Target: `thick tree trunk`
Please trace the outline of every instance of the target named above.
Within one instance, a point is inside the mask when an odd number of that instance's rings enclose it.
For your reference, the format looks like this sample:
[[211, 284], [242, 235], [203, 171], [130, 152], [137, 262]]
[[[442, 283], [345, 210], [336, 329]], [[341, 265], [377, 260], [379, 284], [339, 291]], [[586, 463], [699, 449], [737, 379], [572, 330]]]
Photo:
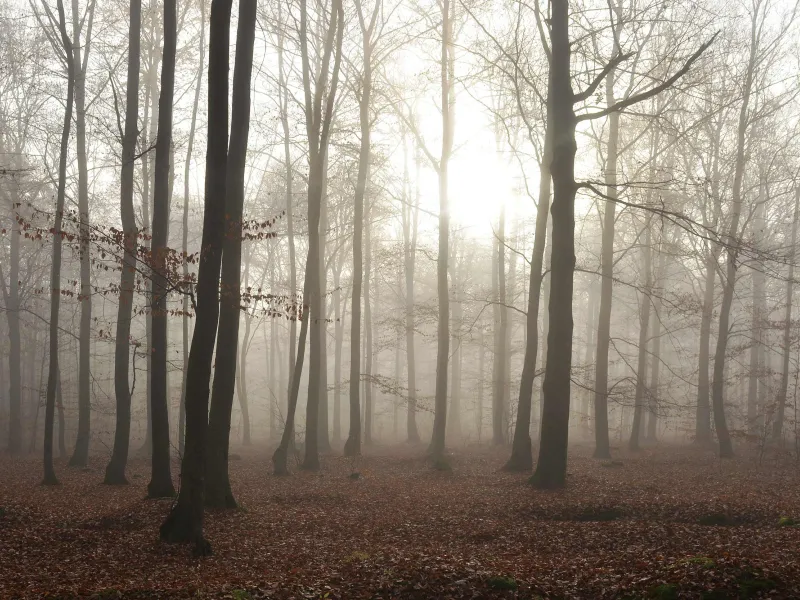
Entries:
[[242, 221], [244, 197], [244, 180], [250, 119], [250, 92], [257, 0], [240, 0], [232, 97], [231, 128], [226, 176], [226, 196], [219, 317], [216, 362], [210, 404], [206, 461], [205, 505], [217, 508], [236, 508], [237, 504], [231, 490], [228, 469], [231, 417], [235, 387], [241, 299], [241, 273]]
[[121, 266], [120, 286], [115, 347], [115, 375], [114, 380], [116, 403], [116, 425], [113, 452], [105, 473], [105, 484], [126, 484], [125, 470], [128, 458], [131, 418], [130, 359], [130, 334], [138, 245], [138, 236], [133, 205], [135, 154], [138, 131], [138, 103], [140, 56], [141, 0], [130, 0], [129, 44], [127, 78], [125, 129], [122, 143], [120, 193], [120, 208], [123, 231], [122, 243], [124, 247], [124, 255]]
[[181, 467], [181, 485], [178, 500], [160, 529], [160, 539], [170, 542], [192, 542], [197, 554], [206, 555], [212, 551], [203, 534], [206, 440], [208, 425], [208, 408], [209, 386], [219, 312], [219, 275], [225, 229], [227, 153], [228, 147], [228, 83], [231, 0], [212, 0], [210, 23], [208, 82], [208, 147], [206, 159], [205, 194], [205, 207], [202, 246], [204, 253], [199, 265], [195, 327], [191, 345], [187, 375], [185, 451]]
[[[59, 483], [55, 473], [53, 462], [53, 435], [58, 373], [58, 356], [60, 293], [62, 242], [62, 226], [65, 198], [67, 159], [73, 108], [75, 75], [74, 62], [67, 60], [67, 93], [60, 147], [60, 152], [55, 217], [53, 229], [53, 247], [50, 280], [51, 295], [49, 333], [49, 367], [47, 384], [45, 412], [44, 449], [43, 464], [44, 470], [43, 485], [54, 485]], [[66, 21], [63, 0], [58, 0], [57, 5], [61, 40], [66, 56], [71, 56], [72, 45], [66, 30]]]
[[570, 398], [573, 320], [572, 315], [573, 274], [575, 264], [574, 245], [574, 203], [576, 191], [574, 176], [574, 166], [577, 147], [575, 137], [576, 120], [573, 105], [570, 66], [569, 15], [567, 0], [553, 0], [551, 12], [551, 53], [548, 108], [553, 134], [553, 154], [551, 172], [553, 182], [551, 284], [549, 304], [549, 326], [545, 377], [543, 385], [544, 400], [538, 465], [530, 481], [537, 487], [546, 488], [563, 487], [566, 477]]

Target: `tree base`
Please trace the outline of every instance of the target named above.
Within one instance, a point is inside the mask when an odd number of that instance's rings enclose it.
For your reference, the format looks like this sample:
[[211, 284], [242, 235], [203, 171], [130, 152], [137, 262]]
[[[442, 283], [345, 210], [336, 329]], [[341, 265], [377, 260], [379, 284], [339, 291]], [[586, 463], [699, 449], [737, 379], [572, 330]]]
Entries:
[[305, 471], [316, 472], [320, 470], [320, 464], [319, 460], [317, 456], [309, 456], [311, 457], [306, 457], [300, 468]]
[[360, 441], [355, 439], [351, 437], [348, 437], [345, 443], [343, 453], [345, 457], [356, 457], [361, 455], [360, 445]]
[[72, 456], [68, 462], [68, 467], [86, 467], [88, 464], [88, 449], [79, 448], [76, 446], [75, 450]]
[[202, 526], [193, 518], [191, 509], [187, 506], [178, 502], [172, 509], [159, 530], [160, 539], [167, 543], [193, 543], [193, 555], [203, 557], [212, 555], [212, 547], [202, 534]]
[[542, 471], [538, 468], [530, 478], [529, 477], [528, 483], [535, 488], [545, 490], [550, 490], [565, 488], [565, 482], [559, 477], [554, 476], [552, 473]]
[[530, 472], [533, 468], [533, 463], [530, 451], [527, 454], [523, 452], [520, 453], [514, 452], [502, 468], [501, 470], [505, 472]]
[[238, 504], [235, 499], [230, 488], [230, 484], [228, 482], [227, 485], [216, 486], [206, 486], [204, 499], [205, 507], [213, 509], [230, 510], [234, 510], [239, 508]]
[[175, 489], [170, 478], [170, 480], [158, 481], [151, 481], [148, 485], [148, 492], [147, 497], [151, 499], [175, 497], [176, 493]]
[[597, 448], [593, 454], [593, 458], [596, 459], [607, 460], [611, 460], [612, 456], [610, 450]]
[[104, 485], [129, 485], [129, 482], [125, 476], [125, 470], [117, 467], [112, 462], [107, 466], [103, 483]]
[[56, 486], [60, 485], [60, 481], [57, 478], [54, 473], [46, 473], [40, 485], [49, 486]]
[[273, 475], [280, 476], [287, 476], [290, 474], [288, 468], [288, 449], [280, 445], [275, 451], [272, 458], [273, 466]]

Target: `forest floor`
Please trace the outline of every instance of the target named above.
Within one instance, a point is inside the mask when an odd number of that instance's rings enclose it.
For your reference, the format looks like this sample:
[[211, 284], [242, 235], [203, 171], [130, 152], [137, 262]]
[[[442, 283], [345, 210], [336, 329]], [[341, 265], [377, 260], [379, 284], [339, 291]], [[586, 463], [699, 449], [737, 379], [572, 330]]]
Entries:
[[724, 461], [698, 449], [658, 446], [632, 456], [619, 450], [616, 462], [592, 460], [588, 446], [571, 448], [567, 489], [555, 492], [536, 491], [527, 484], [527, 475], [499, 472], [508, 451], [485, 448], [463, 449], [452, 454], [453, 472], [434, 471], [422, 457], [423, 448], [377, 448], [358, 461], [331, 456], [324, 459], [321, 473], [297, 473], [284, 479], [271, 476], [267, 448], [241, 449], [241, 459], [231, 461], [232, 483], [242, 510], [208, 513], [205, 528], [215, 554], [203, 559], [193, 557], [189, 548], [158, 542], [158, 529], [173, 501], [144, 499], [150, 464], [144, 459], [132, 459], [128, 471], [132, 484], [121, 488], [101, 485], [105, 462], [97, 457], [85, 471], [57, 463], [60, 487], [40, 486], [40, 460], [0, 458], [0, 598], [191, 598], [484, 598], [800, 598], [800, 526], [800, 465], [789, 459], [742, 457]]

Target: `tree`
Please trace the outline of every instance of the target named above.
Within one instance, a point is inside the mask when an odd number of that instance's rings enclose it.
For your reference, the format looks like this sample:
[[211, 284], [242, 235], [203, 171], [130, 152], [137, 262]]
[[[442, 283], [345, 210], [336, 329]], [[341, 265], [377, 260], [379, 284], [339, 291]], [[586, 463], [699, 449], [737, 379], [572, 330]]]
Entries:
[[576, 94], [572, 90], [570, 60], [569, 9], [567, 0], [553, 0], [550, 24], [550, 42], [551, 52], [548, 90], [548, 118], [553, 129], [553, 150], [551, 169], [554, 192], [552, 210], [553, 222], [551, 268], [551, 286], [549, 302], [549, 327], [547, 345], [547, 359], [543, 389], [544, 399], [539, 459], [530, 483], [542, 488], [555, 488], [564, 486], [566, 477], [570, 398], [573, 321], [572, 317], [573, 273], [575, 265], [574, 244], [574, 204], [577, 187], [574, 175], [576, 144], [575, 132], [578, 121], [598, 118], [615, 113], [653, 96], [670, 87], [688, 71], [691, 66], [710, 45], [714, 38], [704, 44], [686, 61], [681, 69], [664, 81], [643, 92], [629, 96], [603, 110], [576, 115], [573, 105], [590, 97], [606, 76], [630, 55], [618, 54], [611, 59], [583, 92]]
[[[308, 209], [309, 235], [309, 246], [305, 277], [309, 280], [308, 293], [311, 321], [315, 323], [310, 336], [309, 382], [306, 416], [306, 439], [303, 469], [316, 471], [319, 467], [318, 446], [318, 427], [320, 372], [323, 367], [321, 363], [321, 328], [316, 325], [324, 317], [323, 311], [322, 292], [320, 285], [320, 236], [319, 229], [326, 161], [341, 61], [344, 18], [341, 0], [334, 0], [331, 6], [320, 69], [312, 94], [309, 52], [307, 0], [301, 0], [300, 38], [305, 106], [306, 128], [309, 150]], [[328, 86], [330, 60], [333, 55], [333, 65]], [[325, 103], [323, 112], [323, 96]]]
[[232, 494], [228, 473], [228, 457], [230, 437], [231, 413], [235, 388], [241, 300], [240, 288], [242, 241], [241, 229], [244, 198], [244, 179], [250, 116], [250, 88], [256, 17], [256, 0], [240, 0], [233, 85], [231, 130], [227, 164], [225, 217], [221, 282], [220, 310], [217, 341], [218, 350], [210, 406], [207, 456], [206, 505], [219, 508], [236, 508], [237, 504]]
[[150, 400], [152, 420], [152, 475], [147, 494], [151, 497], [166, 497], [176, 495], [171, 479], [170, 460], [169, 422], [167, 396], [167, 298], [169, 287], [167, 278], [168, 260], [168, 247], [170, 158], [177, 35], [177, 0], [164, 0], [164, 41], [156, 148], [151, 252], [153, 297], [151, 307], [151, 372]]
[[106, 469], [104, 483], [109, 484], [126, 484], [125, 470], [128, 456], [131, 420], [131, 395], [129, 379], [130, 359], [130, 334], [138, 245], [138, 236], [133, 205], [135, 151], [138, 134], [138, 95], [140, 58], [141, 0], [131, 0], [129, 12], [128, 54], [126, 96], [125, 128], [122, 141], [120, 189], [120, 208], [123, 231], [122, 236], [124, 256], [121, 262], [120, 287], [116, 332], [114, 381], [116, 402], [116, 426], [112, 456]]
[[72, 0], [73, 39], [72, 56], [68, 58], [74, 61], [75, 83], [75, 122], [78, 170], [78, 195], [80, 230], [80, 258], [81, 302], [78, 405], [79, 413], [77, 437], [73, 454], [69, 462], [70, 466], [86, 466], [88, 462], [90, 431], [91, 404], [90, 359], [92, 296], [90, 276], [90, 230], [88, 188], [88, 174], [86, 140], [86, 77], [94, 16], [95, 0], [91, 1], [86, 11], [87, 29], [85, 44], [81, 44], [80, 31], [83, 20], [79, 18], [78, 0]]
[[212, 0], [210, 19], [208, 81], [208, 143], [206, 159], [205, 194], [205, 208], [203, 226], [202, 253], [198, 272], [196, 316], [187, 372], [185, 450], [181, 465], [181, 484], [178, 499], [160, 529], [160, 539], [169, 542], [191, 542], [197, 554], [208, 555], [212, 548], [203, 535], [206, 442], [208, 426], [209, 385], [219, 312], [219, 281], [225, 225], [226, 185], [228, 147], [228, 83], [231, 0]]
[[62, 0], [57, 0], [58, 22], [62, 47], [59, 57], [67, 63], [67, 90], [59, 158], [58, 181], [55, 215], [53, 230], [53, 244], [50, 283], [49, 366], [47, 384], [44, 441], [44, 472], [43, 485], [54, 485], [59, 483], [55, 473], [53, 462], [53, 436], [54, 418], [59, 371], [58, 366], [59, 314], [61, 291], [61, 279], [62, 229], [65, 195], [67, 160], [74, 99], [75, 69], [71, 58], [72, 46], [66, 28], [65, 12]]

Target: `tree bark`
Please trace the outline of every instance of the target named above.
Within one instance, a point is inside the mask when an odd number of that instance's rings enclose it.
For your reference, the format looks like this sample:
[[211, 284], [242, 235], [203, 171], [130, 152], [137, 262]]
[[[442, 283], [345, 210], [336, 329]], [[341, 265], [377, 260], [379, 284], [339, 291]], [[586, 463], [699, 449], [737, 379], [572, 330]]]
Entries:
[[216, 362], [210, 404], [206, 461], [205, 505], [217, 508], [237, 508], [230, 485], [228, 469], [231, 417], [235, 387], [241, 300], [241, 281], [242, 223], [244, 196], [244, 180], [250, 119], [250, 92], [256, 21], [256, 0], [240, 0], [231, 110], [231, 130], [226, 169], [225, 213], [219, 317]]
[[[182, 250], [184, 259], [182, 269], [184, 281], [188, 281], [189, 272], [186, 258], [188, 251], [190, 179], [191, 164], [202, 80], [205, 63], [205, 28], [206, 0], [200, 0], [200, 20], [203, 25], [200, 29], [200, 42], [199, 63], [188, 138], [186, 158], [184, 168], [184, 198], [182, 232]], [[182, 343], [183, 355], [182, 384], [179, 413], [178, 440], [180, 457], [183, 457], [185, 438], [185, 416], [186, 380], [188, 369], [189, 345], [189, 294], [184, 289], [182, 309]]]
[[[53, 247], [50, 280], [51, 293], [49, 335], [49, 367], [47, 384], [45, 412], [44, 449], [43, 464], [44, 470], [43, 485], [59, 485], [53, 465], [53, 435], [56, 398], [56, 389], [58, 381], [58, 342], [59, 322], [62, 243], [62, 226], [65, 197], [67, 159], [74, 100], [75, 69], [73, 61], [67, 60], [67, 92], [61, 139], [55, 217], [53, 229]], [[61, 41], [66, 57], [72, 54], [72, 44], [66, 29], [66, 21], [63, 0], [57, 0], [57, 6]]]
[[208, 425], [208, 408], [209, 386], [219, 312], [219, 277], [225, 226], [228, 125], [228, 83], [231, 0], [212, 0], [210, 20], [208, 86], [208, 146], [206, 158], [205, 201], [202, 247], [203, 251], [198, 274], [196, 317], [187, 373], [185, 452], [181, 464], [181, 485], [178, 500], [160, 529], [160, 539], [170, 542], [192, 542], [196, 554], [209, 555], [212, 549], [203, 536], [203, 520], [206, 441]]
[[104, 483], [109, 484], [128, 484], [125, 473], [128, 456], [131, 420], [130, 357], [130, 335], [138, 244], [138, 236], [133, 205], [135, 154], [138, 131], [138, 107], [140, 56], [141, 0], [131, 0], [129, 14], [129, 49], [128, 53], [125, 128], [122, 144], [120, 191], [120, 208], [123, 231], [122, 236], [124, 254], [121, 266], [120, 287], [115, 345], [115, 375], [114, 379], [116, 406], [116, 423], [114, 445], [111, 459], [106, 469]]
[[150, 315], [151, 327], [151, 390], [150, 401], [152, 421], [152, 473], [147, 495], [152, 498], [175, 496], [175, 490], [171, 479], [168, 401], [167, 360], [168, 348], [167, 297], [170, 284], [168, 278], [168, 251], [170, 158], [177, 36], [177, 0], [164, 0], [164, 43], [156, 145], [151, 252], [152, 287], [153, 291]]
[[574, 246], [574, 204], [576, 189], [574, 166], [577, 147], [575, 136], [576, 121], [573, 104], [570, 66], [569, 13], [567, 0], [553, 0], [551, 12], [551, 55], [549, 80], [548, 115], [552, 117], [553, 147], [551, 170], [553, 184], [551, 280], [546, 368], [543, 386], [543, 408], [539, 459], [530, 483], [541, 488], [555, 488], [564, 486], [566, 476], [570, 397], [573, 322], [572, 313], [573, 273], [575, 263]]
[[93, 0], [87, 8], [88, 27], [83, 57], [81, 57], [80, 22], [78, 0], [72, 0], [73, 44], [71, 59], [74, 63], [75, 81], [75, 110], [76, 150], [78, 169], [78, 190], [80, 265], [80, 301], [81, 309], [79, 343], [78, 392], [78, 427], [75, 448], [68, 465], [83, 467], [87, 465], [89, 452], [91, 403], [90, 394], [90, 360], [92, 297], [90, 275], [90, 231], [88, 189], [88, 173], [86, 148], [85, 99], [85, 83], [91, 37], [91, 29], [95, 5]]

